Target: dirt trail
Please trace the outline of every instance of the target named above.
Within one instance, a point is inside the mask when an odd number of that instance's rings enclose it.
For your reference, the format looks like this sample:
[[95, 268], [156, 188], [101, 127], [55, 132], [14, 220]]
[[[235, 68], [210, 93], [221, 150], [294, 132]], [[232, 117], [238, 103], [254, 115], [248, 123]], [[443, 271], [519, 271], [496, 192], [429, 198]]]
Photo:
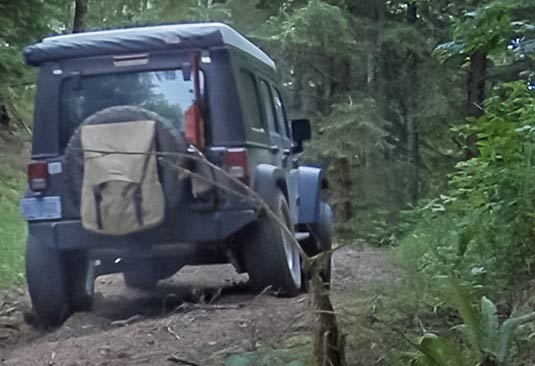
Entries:
[[[82, 313], [74, 315], [60, 328], [53, 332], [41, 333], [32, 329], [22, 321], [22, 310], [28, 307], [26, 299], [19, 296], [17, 301], [12, 300], [0, 301], [0, 364], [13, 366], [38, 365], [70, 366], [95, 365], [107, 366], [130, 365], [168, 365], [185, 364], [179, 360], [186, 360], [192, 364], [206, 365], [213, 363], [217, 355], [254, 350], [259, 345], [276, 345], [277, 341], [309, 327], [308, 300], [306, 294], [292, 299], [278, 298], [267, 294], [258, 296], [248, 293], [244, 282], [246, 277], [235, 274], [230, 266], [186, 267], [172, 278], [160, 284], [156, 290], [149, 292], [136, 292], [125, 287], [120, 276], [107, 276], [97, 280], [97, 296], [95, 310], [91, 313]], [[333, 296], [355, 287], [368, 286], [375, 282], [384, 280], [392, 275], [388, 252], [382, 250], [345, 248], [335, 253], [334, 259]], [[176, 358], [174, 362], [168, 359], [173, 354]]]

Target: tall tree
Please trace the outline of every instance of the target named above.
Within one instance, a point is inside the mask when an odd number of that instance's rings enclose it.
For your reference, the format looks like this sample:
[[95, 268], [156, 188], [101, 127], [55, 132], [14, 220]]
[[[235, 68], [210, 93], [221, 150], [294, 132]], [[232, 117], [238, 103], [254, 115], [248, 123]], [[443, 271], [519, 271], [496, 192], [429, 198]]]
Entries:
[[88, 6], [86, 0], [75, 0], [74, 12], [73, 29], [73, 33], [77, 33], [84, 32], [85, 30], [85, 20], [88, 8], [86, 7]]

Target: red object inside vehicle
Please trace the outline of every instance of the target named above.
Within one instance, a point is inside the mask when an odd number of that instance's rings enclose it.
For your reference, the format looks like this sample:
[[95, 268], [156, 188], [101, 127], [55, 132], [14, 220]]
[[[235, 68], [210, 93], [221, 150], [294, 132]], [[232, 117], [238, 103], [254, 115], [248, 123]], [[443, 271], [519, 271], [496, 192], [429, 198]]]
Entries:
[[194, 102], [190, 108], [186, 111], [185, 116], [185, 133], [187, 141], [198, 148], [205, 148], [204, 127], [204, 122], [202, 118], [201, 111], [200, 107], [198, 102]]

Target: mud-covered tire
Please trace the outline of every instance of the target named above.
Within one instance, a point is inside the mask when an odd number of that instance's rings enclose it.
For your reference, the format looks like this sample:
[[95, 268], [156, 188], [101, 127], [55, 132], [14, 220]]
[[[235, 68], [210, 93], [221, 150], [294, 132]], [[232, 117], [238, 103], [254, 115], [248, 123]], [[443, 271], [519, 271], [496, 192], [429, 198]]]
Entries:
[[50, 247], [35, 237], [31, 236], [27, 240], [25, 263], [26, 261], [26, 279], [36, 321], [36, 325], [43, 327], [53, 327], [61, 325], [64, 320], [71, 314], [71, 305], [69, 300], [66, 273], [63, 258], [61, 251]]
[[[283, 296], [292, 297], [299, 294], [301, 286], [301, 262], [298, 251], [292, 239], [288, 237], [284, 229], [263, 211], [257, 221], [252, 224], [246, 232], [244, 238], [248, 238], [242, 243], [242, 252], [245, 268], [249, 275], [251, 285], [254, 290], [261, 291], [270, 286], [272, 290]], [[293, 233], [293, 228], [290, 217], [289, 208], [284, 195], [279, 190], [270, 206], [274, 213], [286, 224], [288, 229]]]
[[[83, 153], [81, 139], [81, 126], [88, 125], [125, 122], [151, 120], [156, 122], [156, 151], [170, 153], [186, 153], [188, 144], [185, 139], [171, 122], [154, 112], [135, 106], [114, 106], [100, 111], [86, 118], [73, 134], [68, 142], [65, 152], [65, 174], [67, 193], [75, 209], [79, 210], [84, 169], [83, 165]], [[166, 200], [166, 209], [171, 210], [177, 207], [182, 200], [186, 191], [184, 187], [184, 181], [174, 169], [170, 168], [171, 164], [186, 166], [191, 165], [191, 161], [185, 161], [181, 157], [169, 155], [161, 158], [163, 161], [159, 161], [159, 176]]]

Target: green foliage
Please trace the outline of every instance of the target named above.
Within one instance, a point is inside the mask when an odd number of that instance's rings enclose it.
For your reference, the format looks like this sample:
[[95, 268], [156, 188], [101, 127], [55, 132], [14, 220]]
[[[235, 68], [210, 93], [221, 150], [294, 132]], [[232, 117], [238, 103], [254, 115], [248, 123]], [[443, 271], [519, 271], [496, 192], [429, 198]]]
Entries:
[[[289, 57], [289, 61], [297, 60], [298, 61], [313, 62], [319, 58], [323, 59], [334, 56], [339, 57], [341, 53], [350, 52], [351, 48], [355, 45], [350, 24], [346, 16], [339, 7], [331, 5], [319, 0], [311, 0], [306, 6], [297, 9], [290, 13], [287, 9], [283, 9], [279, 15], [270, 19], [258, 34], [264, 41], [277, 44], [278, 51], [284, 53], [285, 57]], [[314, 59], [303, 60], [303, 52]], [[317, 67], [323, 67], [319, 63]]]
[[463, 333], [473, 348], [463, 350], [452, 340], [431, 334], [424, 335], [414, 347], [420, 352], [411, 359], [418, 365], [438, 366], [471, 365], [489, 364], [499, 366], [508, 365], [513, 355], [512, 340], [520, 335], [517, 330], [521, 330], [522, 326], [535, 321], [535, 311], [520, 315], [513, 314], [504, 321], [499, 320], [497, 308], [493, 302], [483, 295], [479, 306], [474, 305], [473, 298], [457, 281], [450, 278], [449, 285], [455, 297], [454, 304], [464, 324], [454, 327]]
[[19, 208], [19, 202], [24, 180], [21, 173], [0, 162], [0, 246], [2, 253], [0, 257], [0, 290], [20, 282], [23, 278], [23, 263], [24, 243], [26, 236], [26, 228], [20, 215]]
[[227, 366], [305, 366], [313, 364], [310, 349], [311, 339], [307, 336], [294, 336], [283, 340], [282, 344], [278, 347], [258, 346], [254, 351], [235, 353], [224, 357], [224, 361], [218, 361], [218, 363]]
[[[506, 85], [502, 90], [502, 96], [489, 99], [485, 116], [458, 129], [465, 135], [477, 134], [480, 151], [480, 157], [458, 163], [455, 172], [450, 178], [450, 193], [421, 206], [416, 214], [418, 223], [414, 231], [403, 240], [398, 254], [413, 271], [421, 269], [423, 274], [431, 278], [437, 275], [445, 275], [457, 270], [463, 279], [484, 286], [493, 294], [501, 293], [508, 287], [522, 282], [533, 274], [533, 262], [535, 258], [535, 249], [533, 245], [534, 201], [535, 190], [531, 183], [535, 177], [533, 166], [534, 143], [532, 130], [535, 110], [535, 100], [522, 82]], [[416, 259], [408, 258], [419, 250], [422, 254]]]
[[513, 26], [517, 26], [512, 21], [512, 11], [515, 7], [515, 2], [499, 0], [497, 0], [468, 12], [456, 21], [454, 28], [454, 41], [442, 44], [437, 47], [436, 51], [440, 58], [444, 60], [451, 56], [456, 54], [469, 55], [475, 52], [481, 52], [488, 53], [496, 51], [502, 53], [506, 51], [506, 46], [508, 39], [513, 34]]
[[433, 334], [428, 333], [424, 335], [416, 345], [416, 347], [420, 353], [419, 355], [413, 358], [411, 364], [419, 366], [467, 366], [472, 365], [467, 358], [455, 343], [447, 339], [441, 338]]

